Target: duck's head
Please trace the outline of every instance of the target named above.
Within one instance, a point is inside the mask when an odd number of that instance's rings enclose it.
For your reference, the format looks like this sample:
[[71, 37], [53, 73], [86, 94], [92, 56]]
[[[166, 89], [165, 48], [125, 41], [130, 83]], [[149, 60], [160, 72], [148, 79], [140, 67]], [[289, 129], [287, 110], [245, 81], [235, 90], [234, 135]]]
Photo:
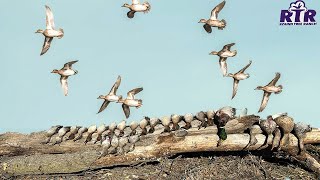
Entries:
[[217, 55], [219, 53], [215, 51], [213, 51], [208, 54], [210, 55]]
[[208, 21], [205, 19], [200, 19], [198, 23], [206, 23]]
[[40, 29], [39, 29], [34, 33], [43, 33], [44, 31]]
[[60, 72], [56, 69], [55, 69], [50, 72], [52, 73], [56, 73]]
[[97, 99], [105, 99], [105, 96], [104, 95], [100, 95]]
[[126, 3], [121, 6], [124, 7], [129, 8], [130, 6], [130, 5]]
[[262, 90], [264, 88], [262, 86], [258, 86], [254, 89], [257, 90]]

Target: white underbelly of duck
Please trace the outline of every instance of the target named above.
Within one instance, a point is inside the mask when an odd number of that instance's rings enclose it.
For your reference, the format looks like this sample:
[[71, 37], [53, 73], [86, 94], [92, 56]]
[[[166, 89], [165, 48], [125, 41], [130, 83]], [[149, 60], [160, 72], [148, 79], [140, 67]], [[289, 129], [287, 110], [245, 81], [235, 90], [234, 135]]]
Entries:
[[145, 5], [140, 4], [136, 5], [132, 5], [131, 10], [138, 12], [144, 12], [148, 10], [148, 7]]
[[119, 99], [120, 98], [116, 95], [107, 95], [106, 99], [109, 101], [114, 102], [118, 101]]
[[221, 56], [222, 57], [232, 57], [236, 55], [236, 52], [234, 51], [226, 51], [222, 53]]
[[266, 91], [270, 93], [275, 93], [281, 91], [281, 88], [276, 86], [272, 86], [270, 87], [266, 87], [265, 90]]
[[237, 74], [235, 75], [235, 79], [239, 80], [243, 80], [248, 78], [248, 74], [240, 73], [242, 74]]
[[209, 20], [208, 19], [207, 24], [213, 27], [222, 27], [223, 25], [223, 23], [221, 21], [217, 20]]
[[140, 100], [132, 99], [133, 100], [129, 99], [128, 101], [128, 98], [125, 102], [125, 104], [131, 107], [137, 107], [141, 106], [141, 102], [138, 101]]
[[46, 29], [44, 33], [45, 36], [48, 37], [59, 37], [63, 36], [63, 33], [60, 31], [55, 30], [51, 29]]
[[66, 76], [70, 76], [75, 74], [75, 71], [70, 69], [68, 70], [63, 71], [61, 75]]

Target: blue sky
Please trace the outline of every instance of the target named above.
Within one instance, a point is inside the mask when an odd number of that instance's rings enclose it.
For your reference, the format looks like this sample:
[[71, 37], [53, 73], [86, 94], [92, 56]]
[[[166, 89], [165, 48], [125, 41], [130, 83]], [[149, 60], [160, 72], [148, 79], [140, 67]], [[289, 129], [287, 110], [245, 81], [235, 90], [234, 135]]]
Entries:
[[[127, 91], [140, 86], [145, 89], [136, 97], [143, 99], [143, 106], [139, 109], [132, 108], [129, 120], [139, 121], [143, 116], [160, 117], [174, 113], [183, 114], [190, 112], [194, 113], [201, 110], [216, 109], [226, 105], [242, 108], [247, 107], [250, 114], [257, 114], [262, 98], [263, 92], [254, 90], [255, 86], [267, 84], [274, 76], [276, 72], [281, 72], [282, 76], [278, 83], [284, 86], [283, 93], [276, 95], [272, 95], [267, 107], [260, 115], [263, 119], [270, 114], [287, 111], [297, 121], [301, 121], [320, 127], [320, 122], [317, 118], [319, 95], [319, 69], [320, 62], [317, 52], [319, 52], [319, 26], [279, 26], [280, 10], [288, 8], [291, 1], [260, 1], [248, 0], [244, 1], [228, 0], [218, 17], [227, 20], [227, 27], [222, 31], [214, 29], [212, 34], [207, 34], [198, 22], [202, 18], [208, 18], [212, 8], [220, 2], [215, 0], [189, 1], [149, 0], [152, 8], [149, 14], [138, 13], [133, 20], [126, 17], [127, 9], [120, 6], [124, 3], [129, 3], [131, 0], [117, 1], [86, 1], [82, 0], [56, 1], [27, 1], [7, 0], [0, 2], [0, 17], [1, 27], [0, 58], [2, 69], [2, 80], [0, 119], [0, 133], [9, 131], [28, 132], [47, 129], [52, 125], [84, 125], [118, 122], [125, 118], [120, 105], [113, 103], [102, 113], [96, 114], [102, 102], [97, 97], [108, 92], [118, 76], [122, 75], [122, 83], [117, 93], [126, 95]], [[247, 71], [252, 77], [240, 83], [237, 96], [232, 100], [232, 78], [223, 78], [219, 69], [218, 57], [208, 55], [211, 50], [220, 50], [224, 44], [236, 42], [234, 47], [238, 52], [237, 56], [228, 60], [229, 72], [236, 72], [252, 59], [253, 64]], [[38, 29], [45, 28], [45, 4], [50, 6], [54, 14], [56, 27], [65, 29], [65, 36], [61, 39], [54, 39], [50, 49], [45, 55], [39, 57], [44, 37], [40, 34], [33, 33]], [[76, 59], [80, 61], [72, 67], [80, 72], [77, 75], [69, 78], [69, 96], [63, 96], [58, 75], [49, 73], [54, 69], [62, 67], [64, 63]], [[320, 11], [320, 1], [305, 1], [308, 8]], [[318, 14], [315, 21], [320, 21]]]

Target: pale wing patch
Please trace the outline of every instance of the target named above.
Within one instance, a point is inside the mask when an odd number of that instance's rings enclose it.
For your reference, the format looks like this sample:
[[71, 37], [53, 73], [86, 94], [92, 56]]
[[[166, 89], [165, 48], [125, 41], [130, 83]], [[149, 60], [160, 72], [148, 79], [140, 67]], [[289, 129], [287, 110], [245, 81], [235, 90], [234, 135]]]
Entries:
[[139, 0], [132, 0], [132, 4], [135, 5], [140, 4]]
[[62, 88], [64, 92], [64, 95], [67, 96], [68, 94], [68, 85], [67, 78], [69, 77], [61, 77], [60, 80]]
[[262, 112], [265, 108], [267, 105], [269, 98], [271, 94], [271, 93], [264, 92], [264, 95], [262, 100], [261, 105], [258, 112]]
[[49, 29], [55, 29], [54, 18], [53, 14], [50, 8], [51, 7], [45, 6], [46, 8], [46, 28]]
[[210, 19], [213, 20], [217, 20], [218, 18], [218, 14], [223, 8], [225, 4], [225, 1], [222, 2], [215, 7], [211, 12], [211, 16]]
[[222, 71], [224, 77], [225, 76], [227, 75], [227, 67], [226, 58], [220, 58], [219, 62], [221, 71]]
[[46, 53], [49, 49], [52, 41], [54, 39], [52, 38], [45, 37], [44, 43], [42, 49], [42, 50], [40, 55], [42, 55]]
[[116, 81], [111, 89], [109, 93], [109, 95], [116, 95], [117, 90], [120, 85], [121, 81], [121, 76], [118, 76], [117, 80]]
[[239, 80], [234, 79], [233, 88], [232, 100], [234, 98], [237, 92], [239, 83]]

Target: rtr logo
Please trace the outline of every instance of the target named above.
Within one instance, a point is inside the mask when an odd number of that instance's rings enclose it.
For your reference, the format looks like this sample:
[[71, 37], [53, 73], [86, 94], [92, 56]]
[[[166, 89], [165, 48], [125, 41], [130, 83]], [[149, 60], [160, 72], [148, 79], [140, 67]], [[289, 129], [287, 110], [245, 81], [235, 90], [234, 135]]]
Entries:
[[315, 10], [309, 9], [305, 6], [305, 2], [301, 0], [297, 0], [296, 2], [292, 2], [288, 10], [281, 10], [280, 21], [280, 25], [315, 25], [317, 24], [315, 20], [316, 12]]

